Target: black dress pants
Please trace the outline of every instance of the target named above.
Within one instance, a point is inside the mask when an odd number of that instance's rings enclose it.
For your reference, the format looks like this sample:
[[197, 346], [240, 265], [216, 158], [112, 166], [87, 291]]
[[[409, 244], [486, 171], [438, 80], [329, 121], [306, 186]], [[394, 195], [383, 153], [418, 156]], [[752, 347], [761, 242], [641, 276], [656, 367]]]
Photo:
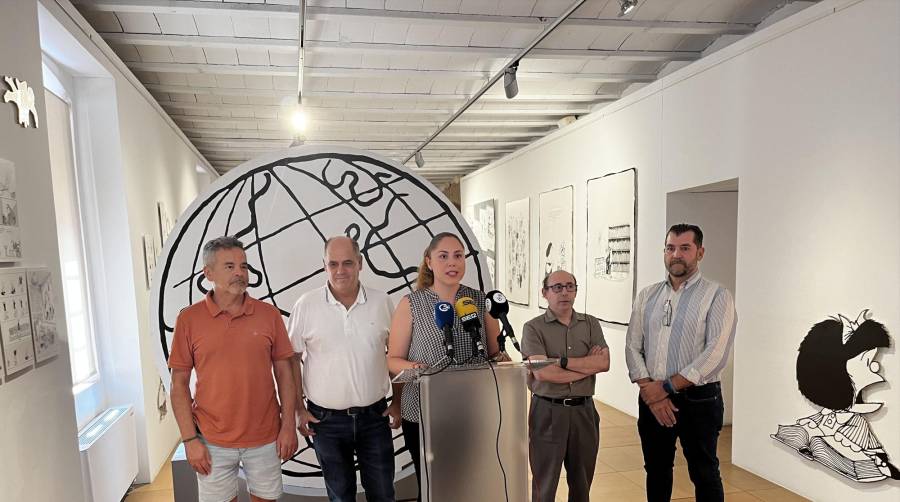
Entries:
[[717, 444], [723, 421], [724, 407], [719, 382], [714, 382], [706, 385], [690, 387], [672, 397], [673, 403], [679, 411], [675, 413], [677, 423], [673, 428], [660, 425], [646, 404], [639, 397], [639, 409], [638, 426], [645, 465], [647, 498], [649, 502], [670, 502], [672, 491], [674, 458], [676, 449], [676, 438], [680, 440], [687, 463], [690, 477], [695, 487], [696, 502], [724, 502], [724, 495], [717, 455]]

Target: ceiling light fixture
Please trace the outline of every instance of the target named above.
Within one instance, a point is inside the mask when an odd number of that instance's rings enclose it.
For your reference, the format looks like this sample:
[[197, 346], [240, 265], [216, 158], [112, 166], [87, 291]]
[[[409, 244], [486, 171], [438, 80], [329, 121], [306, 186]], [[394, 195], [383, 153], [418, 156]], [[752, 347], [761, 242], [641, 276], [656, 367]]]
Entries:
[[308, 118], [303, 106], [303, 95], [302, 91], [303, 87], [304, 53], [304, 41], [306, 5], [306, 0], [299, 0], [298, 33], [298, 61], [297, 104], [291, 116], [291, 124], [294, 134], [294, 140], [291, 146], [297, 146], [303, 144], [304, 134], [308, 124]]
[[637, 0], [620, 0], [621, 6], [620, 12], [617, 17], [623, 17], [629, 13], [635, 8], [637, 4]]
[[519, 61], [515, 61], [512, 65], [508, 66], [504, 71], [504, 88], [505, 94], [508, 99], [512, 99], [516, 97], [518, 93], [518, 88], [516, 76], [517, 68], [518, 70]]
[[423, 168], [425, 165], [425, 161], [421, 152], [422, 151], [416, 151], [414, 157], [415, 158], [415, 162], [418, 168]]

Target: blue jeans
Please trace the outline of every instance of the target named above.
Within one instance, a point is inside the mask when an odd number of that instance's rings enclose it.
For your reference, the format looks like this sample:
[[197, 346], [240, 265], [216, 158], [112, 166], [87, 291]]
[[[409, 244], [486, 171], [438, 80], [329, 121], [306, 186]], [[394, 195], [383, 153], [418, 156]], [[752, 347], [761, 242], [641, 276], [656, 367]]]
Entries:
[[393, 481], [395, 469], [393, 440], [388, 417], [382, 415], [387, 407], [386, 401], [382, 400], [372, 405], [355, 411], [359, 413], [350, 414], [320, 407], [309, 401], [307, 407], [311, 414], [321, 422], [309, 424], [315, 435], [311, 441], [322, 470], [329, 500], [333, 502], [356, 502], [356, 481], [354, 453], [358, 461], [361, 482], [368, 502], [393, 502], [395, 498]]
[[680, 439], [690, 476], [695, 488], [696, 502], [723, 502], [724, 496], [717, 455], [717, 443], [723, 420], [724, 407], [719, 382], [696, 387], [690, 387], [672, 397], [673, 403], [679, 411], [675, 413], [676, 425], [670, 428], [659, 424], [646, 404], [639, 397], [639, 408], [638, 427], [645, 464], [647, 495], [648, 502], [667, 502], [671, 499], [676, 438]]

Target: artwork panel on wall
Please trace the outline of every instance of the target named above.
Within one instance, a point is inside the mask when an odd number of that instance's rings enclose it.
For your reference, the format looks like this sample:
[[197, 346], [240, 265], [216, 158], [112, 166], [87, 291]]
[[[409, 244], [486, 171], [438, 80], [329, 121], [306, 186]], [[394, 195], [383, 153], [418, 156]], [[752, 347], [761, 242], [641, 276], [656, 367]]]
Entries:
[[497, 278], [495, 266], [496, 262], [496, 206], [494, 198], [474, 204], [472, 207], [472, 229], [475, 234], [481, 248], [486, 257], [489, 271], [495, 283]]
[[506, 261], [505, 292], [508, 301], [527, 306], [530, 302], [530, 198], [527, 197], [519, 200], [508, 202], [505, 208]]
[[[548, 273], [558, 270], [573, 271], [573, 201], [574, 189], [571, 185], [562, 188], [542, 193], [539, 198], [539, 254], [540, 272], [541, 280]], [[539, 300], [539, 307], [547, 308], [546, 300], [541, 296]]]
[[7, 377], [33, 366], [34, 362], [34, 349], [31, 320], [29, 312], [25, 269], [8, 269], [0, 272], [0, 335], [4, 357], [5, 373]]
[[16, 176], [15, 165], [8, 160], [0, 159], [0, 262], [19, 262], [22, 258], [21, 235], [19, 225], [19, 219], [16, 190]]
[[59, 351], [59, 339], [54, 298], [55, 298], [50, 270], [46, 267], [27, 269], [26, 277], [29, 307], [32, 321], [35, 356], [36, 362], [40, 363], [58, 355]]
[[146, 285], [148, 290], [151, 289], [152, 281], [157, 261], [158, 253], [156, 249], [156, 245], [154, 236], [150, 234], [142, 234], [142, 241], [144, 253], [145, 269]]
[[[777, 431], [769, 437], [798, 452], [798, 462], [813, 461], [843, 477], [856, 482], [869, 483], [891, 479], [900, 481], [900, 470], [876, 435], [871, 423], [885, 403], [867, 401], [868, 387], [887, 383], [882, 373], [879, 353], [890, 348], [891, 342], [887, 328], [872, 318], [870, 311], [866, 308], [854, 320], [840, 314], [813, 325], [799, 346], [796, 365], [796, 382], [800, 393], [819, 410], [812, 415], [797, 419], [794, 423], [777, 426]], [[889, 430], [892, 424], [885, 424]]]
[[636, 225], [637, 192], [635, 168], [587, 180], [587, 271], [584, 283], [586, 311], [605, 322], [624, 325], [628, 325], [635, 289]]
[[172, 228], [172, 222], [165, 205], [163, 202], [157, 202], [157, 212], [158, 220], [159, 240], [160, 246], [164, 244]]

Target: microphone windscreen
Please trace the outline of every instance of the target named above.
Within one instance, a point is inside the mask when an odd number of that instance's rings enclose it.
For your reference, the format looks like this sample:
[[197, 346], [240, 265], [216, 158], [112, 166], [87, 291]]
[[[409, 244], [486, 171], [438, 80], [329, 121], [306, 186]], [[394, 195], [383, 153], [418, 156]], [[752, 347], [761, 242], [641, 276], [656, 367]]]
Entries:
[[489, 315], [495, 319], [499, 319], [501, 315], [506, 315], [509, 311], [509, 304], [504, 294], [497, 290], [489, 292], [486, 296], [486, 305]]
[[455, 316], [453, 306], [448, 302], [441, 301], [435, 304], [435, 319], [437, 327], [441, 329], [448, 325], [452, 326]]
[[462, 297], [456, 301], [455, 306], [456, 315], [462, 320], [465, 321], [473, 314], [477, 315], [477, 307], [473, 299], [469, 297]]

